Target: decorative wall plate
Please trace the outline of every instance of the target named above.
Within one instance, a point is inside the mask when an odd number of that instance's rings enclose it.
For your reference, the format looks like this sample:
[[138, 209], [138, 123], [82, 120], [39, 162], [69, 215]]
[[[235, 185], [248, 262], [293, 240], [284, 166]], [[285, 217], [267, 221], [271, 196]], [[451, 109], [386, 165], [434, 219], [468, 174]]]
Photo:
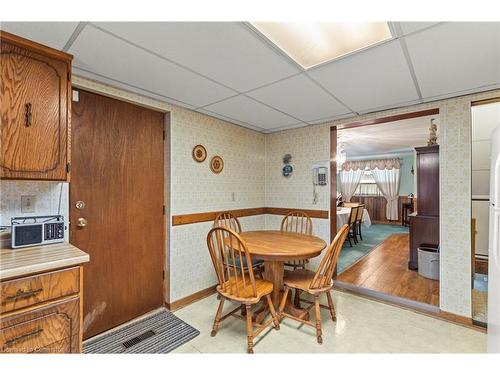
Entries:
[[202, 162], [206, 159], [207, 155], [207, 152], [204, 146], [200, 145], [196, 145], [193, 149], [192, 153], [193, 159], [197, 162], [201, 163]]
[[222, 158], [219, 156], [217, 155], [213, 157], [212, 158], [210, 162], [210, 167], [212, 171], [212, 172], [217, 174], [221, 172], [222, 171], [224, 167], [224, 163]]
[[284, 177], [289, 177], [293, 172], [293, 167], [291, 165], [287, 164], [282, 169], [282, 173]]

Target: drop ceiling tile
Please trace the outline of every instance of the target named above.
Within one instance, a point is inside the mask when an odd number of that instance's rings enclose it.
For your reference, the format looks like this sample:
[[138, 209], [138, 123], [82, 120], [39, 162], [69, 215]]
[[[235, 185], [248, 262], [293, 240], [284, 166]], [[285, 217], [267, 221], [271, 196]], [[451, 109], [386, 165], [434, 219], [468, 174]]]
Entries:
[[224, 121], [254, 130], [259, 131], [263, 131], [263, 129], [259, 127], [240, 121], [218, 114], [202, 108], [199, 108], [195, 111], [212, 117], [214, 117]]
[[62, 49], [65, 45], [75, 30], [78, 24], [77, 22], [1, 22], [0, 27], [3, 30], [48, 46], [57, 49]]
[[158, 57], [133, 46], [121, 40], [99, 30], [91, 26], [87, 26], [72, 45], [70, 51], [75, 57], [73, 63], [75, 67], [135, 86], [194, 106], [202, 106], [235, 95], [233, 91]]
[[434, 25], [438, 24], [438, 22], [399, 22], [402, 31], [404, 35], [405, 35], [424, 29]]
[[408, 36], [406, 40], [410, 57], [412, 61], [418, 82], [424, 97], [429, 97], [467, 90], [483, 86], [500, 83], [500, 23], [474, 22], [457, 22], [443, 24], [422, 32]]
[[174, 99], [163, 96], [159, 94], [136, 87], [125, 83], [120, 81], [115, 80], [83, 70], [73, 66], [72, 71], [73, 77], [78, 76], [86, 78], [115, 87], [134, 93], [139, 94], [143, 96], [148, 97], [164, 102], [190, 109], [194, 109], [197, 107], [181, 102], [177, 101]]
[[300, 122], [295, 119], [242, 95], [237, 96], [211, 105], [203, 108], [229, 118], [265, 129], [269, 129], [291, 125]]
[[257, 90], [247, 93], [247, 95], [304, 121], [312, 121], [317, 119], [341, 115], [350, 112], [347, 108], [322, 89], [304, 74], [302, 74], [281, 81]]
[[311, 70], [308, 74], [315, 80], [332, 93], [354, 111], [360, 112], [372, 108], [392, 106], [397, 103], [413, 101], [419, 99], [404, 56], [398, 40], [374, 47]]
[[241, 92], [252, 89], [294, 74], [300, 71], [286, 58], [278, 53], [252, 31], [241, 23], [231, 22], [108, 22], [95, 24], [100, 27], [143, 47], [170, 59], [210, 78]]

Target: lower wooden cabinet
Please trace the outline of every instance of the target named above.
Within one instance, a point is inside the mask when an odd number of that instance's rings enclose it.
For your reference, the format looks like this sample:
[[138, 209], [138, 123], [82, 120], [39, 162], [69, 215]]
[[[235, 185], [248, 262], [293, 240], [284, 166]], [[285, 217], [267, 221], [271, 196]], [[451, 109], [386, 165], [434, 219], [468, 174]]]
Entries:
[[78, 297], [74, 297], [70, 299], [51, 304], [47, 306], [30, 311], [14, 315], [6, 319], [2, 319], [0, 326], [0, 351], [4, 353], [33, 353], [37, 352], [54, 353], [76, 353], [80, 351], [79, 346], [79, 314], [80, 302]]
[[[9, 290], [10, 294], [2, 293], [0, 300], [2, 311], [0, 315], [0, 353], [80, 353], [82, 338], [81, 326], [82, 322], [81, 311], [81, 266], [60, 270], [0, 282], [0, 290], [4, 292]], [[29, 296], [24, 296], [41, 289], [36, 298]], [[19, 297], [17, 305], [13, 305], [11, 295]]]

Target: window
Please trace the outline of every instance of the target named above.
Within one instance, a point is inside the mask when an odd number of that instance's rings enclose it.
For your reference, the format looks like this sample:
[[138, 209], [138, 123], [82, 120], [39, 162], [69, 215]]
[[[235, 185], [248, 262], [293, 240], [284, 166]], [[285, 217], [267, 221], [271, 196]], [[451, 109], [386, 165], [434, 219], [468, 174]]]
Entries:
[[366, 170], [357, 189], [356, 190], [354, 195], [378, 195], [376, 196], [382, 195], [374, 179], [370, 170]]

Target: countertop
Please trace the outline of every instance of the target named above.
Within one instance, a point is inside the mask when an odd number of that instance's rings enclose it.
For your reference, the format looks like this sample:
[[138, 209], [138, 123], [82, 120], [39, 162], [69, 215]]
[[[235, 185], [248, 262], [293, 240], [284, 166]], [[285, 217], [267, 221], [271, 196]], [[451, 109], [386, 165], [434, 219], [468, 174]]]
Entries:
[[66, 242], [51, 245], [37, 246], [14, 249], [0, 248], [0, 279], [4, 279], [16, 277], [21, 277], [29, 274], [43, 272], [59, 268], [67, 267], [87, 262], [89, 261], [89, 255], [71, 244]]

